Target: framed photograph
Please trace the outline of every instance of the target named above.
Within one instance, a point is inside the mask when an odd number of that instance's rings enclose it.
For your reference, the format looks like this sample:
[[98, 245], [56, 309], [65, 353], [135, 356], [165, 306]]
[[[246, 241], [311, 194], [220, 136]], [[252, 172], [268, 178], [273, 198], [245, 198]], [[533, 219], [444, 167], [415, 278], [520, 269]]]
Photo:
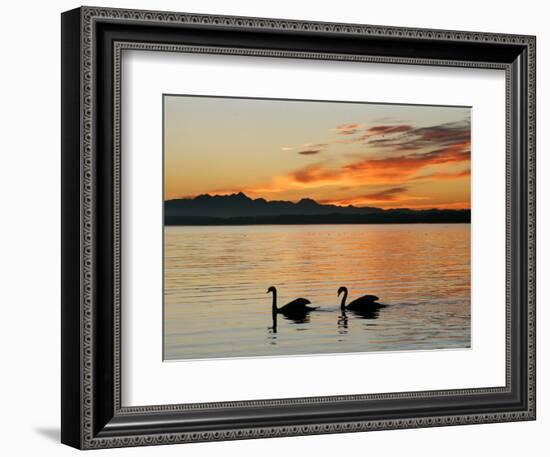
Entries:
[[437, 426], [535, 419], [535, 37], [499, 34], [83, 7], [62, 14], [62, 443], [84, 449]]

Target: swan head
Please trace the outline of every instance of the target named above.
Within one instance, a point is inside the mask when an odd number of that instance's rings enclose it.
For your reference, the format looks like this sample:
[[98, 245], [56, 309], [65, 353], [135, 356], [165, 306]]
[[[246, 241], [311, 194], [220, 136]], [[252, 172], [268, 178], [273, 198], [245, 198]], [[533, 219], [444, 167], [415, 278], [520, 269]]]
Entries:
[[268, 288], [266, 293], [276, 293], [276, 288], [273, 286], [271, 286]]
[[347, 288], [343, 286], [339, 288], [338, 291], [337, 295], [340, 296], [340, 294], [345, 293], [343, 292], [347, 292]]

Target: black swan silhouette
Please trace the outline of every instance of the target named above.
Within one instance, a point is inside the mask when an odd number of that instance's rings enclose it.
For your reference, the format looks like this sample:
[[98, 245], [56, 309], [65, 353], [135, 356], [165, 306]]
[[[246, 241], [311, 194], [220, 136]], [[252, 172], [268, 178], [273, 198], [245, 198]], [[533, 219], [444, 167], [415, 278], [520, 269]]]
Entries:
[[304, 321], [306, 314], [318, 308], [309, 306], [311, 303], [308, 299], [302, 298], [298, 298], [288, 303], [280, 308], [277, 307], [277, 292], [276, 287], [272, 286], [268, 288], [267, 293], [273, 293], [272, 312], [273, 316], [275, 319], [277, 314], [281, 314], [290, 319], [298, 321]]
[[366, 295], [359, 297], [351, 301], [347, 306], [345, 303], [348, 296], [348, 288], [343, 286], [338, 289], [338, 297], [343, 293], [344, 294], [341, 303], [341, 309], [343, 313], [345, 310], [356, 311], [360, 311], [375, 310], [380, 308], [384, 306], [377, 302], [380, 299], [374, 295]]

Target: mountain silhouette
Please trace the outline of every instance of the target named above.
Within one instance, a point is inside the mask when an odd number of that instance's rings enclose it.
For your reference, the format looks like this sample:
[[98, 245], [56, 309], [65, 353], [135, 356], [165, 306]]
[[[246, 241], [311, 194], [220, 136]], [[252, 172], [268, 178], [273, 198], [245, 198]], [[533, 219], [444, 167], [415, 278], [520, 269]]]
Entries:
[[386, 210], [374, 207], [339, 206], [327, 204], [321, 204], [309, 198], [305, 198], [295, 203], [288, 201], [268, 201], [262, 198], [253, 199], [240, 192], [232, 195], [213, 195], [205, 194], [192, 198], [187, 198], [168, 200], [164, 203], [165, 225], [224, 225], [259, 224], [306, 224], [329, 223], [402, 223], [437, 222], [470, 222], [470, 210], [444, 210], [434, 209], [426, 210], [396, 209]]

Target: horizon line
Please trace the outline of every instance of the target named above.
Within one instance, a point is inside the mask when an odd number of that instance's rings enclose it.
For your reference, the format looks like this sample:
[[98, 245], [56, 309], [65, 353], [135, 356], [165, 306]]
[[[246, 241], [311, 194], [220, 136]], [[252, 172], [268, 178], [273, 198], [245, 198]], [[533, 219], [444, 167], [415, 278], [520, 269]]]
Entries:
[[202, 196], [207, 196], [212, 198], [217, 197], [229, 197], [241, 195], [252, 201], [262, 200], [267, 203], [276, 202], [283, 202], [297, 204], [302, 201], [307, 200], [312, 201], [321, 206], [333, 206], [341, 208], [372, 208], [384, 211], [393, 210], [427, 211], [432, 210], [443, 210], [462, 211], [467, 210], [471, 211], [471, 207], [456, 208], [434, 207], [417, 208], [403, 207], [384, 208], [377, 206], [357, 206], [349, 204], [347, 205], [339, 205], [335, 203], [323, 203], [309, 197], [303, 197], [298, 200], [268, 200], [262, 197], [255, 198], [251, 197], [242, 191], [232, 193], [218, 194], [203, 193], [192, 196], [183, 196], [167, 199], [163, 199], [164, 203], [177, 200], [194, 200]]

